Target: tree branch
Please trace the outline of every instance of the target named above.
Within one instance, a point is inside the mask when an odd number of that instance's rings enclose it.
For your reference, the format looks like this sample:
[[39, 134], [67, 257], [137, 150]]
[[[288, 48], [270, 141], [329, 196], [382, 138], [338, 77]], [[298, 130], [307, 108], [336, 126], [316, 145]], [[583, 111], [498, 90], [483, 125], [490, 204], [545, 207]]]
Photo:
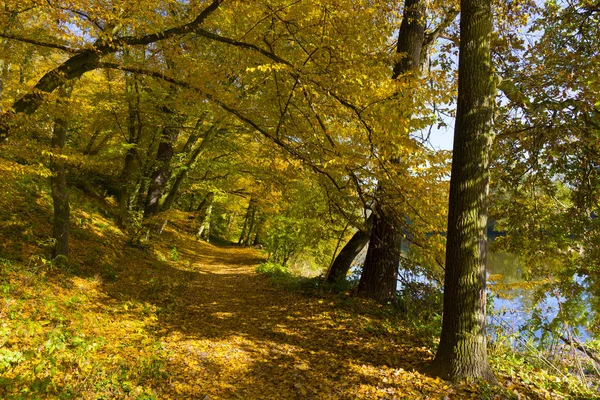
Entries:
[[192, 90], [200, 93], [223, 109], [236, 117], [240, 120], [253, 128], [266, 138], [271, 140], [277, 145], [284, 150], [294, 158], [300, 161], [310, 168], [315, 172], [327, 177], [339, 191], [345, 188], [339, 185], [335, 179], [326, 171], [312, 162], [285, 143], [279, 138], [271, 134], [265, 129], [261, 127], [254, 121], [244, 115], [239, 111], [217, 99], [211, 95], [198, 88], [194, 87], [187, 82], [176, 79], [160, 72], [146, 70], [139, 68], [122, 66], [114, 63], [97, 63], [98, 68], [110, 68], [140, 74], [157, 78], [178, 86]]
[[[87, 72], [97, 68], [101, 57], [115, 52], [126, 45], [143, 45], [167, 39], [173, 36], [193, 32], [216, 10], [224, 0], [213, 0], [211, 4], [207, 7], [190, 23], [160, 32], [139, 37], [125, 37], [116, 39], [109, 43], [98, 41], [90, 48], [80, 51], [56, 68], [48, 72], [38, 81], [33, 90], [15, 102], [12, 108], [14, 113], [23, 113], [30, 114], [36, 111], [43, 101], [45, 93], [51, 93], [66, 81], [77, 78]], [[0, 144], [8, 137], [12, 112], [8, 112], [0, 115]]]
[[39, 40], [17, 36], [6, 33], [0, 32], [0, 37], [3, 38], [36, 45], [41, 47], [45, 47], [52, 48], [64, 51], [70, 53], [76, 54], [80, 52], [80, 50], [59, 44], [53, 43], [44, 42]]

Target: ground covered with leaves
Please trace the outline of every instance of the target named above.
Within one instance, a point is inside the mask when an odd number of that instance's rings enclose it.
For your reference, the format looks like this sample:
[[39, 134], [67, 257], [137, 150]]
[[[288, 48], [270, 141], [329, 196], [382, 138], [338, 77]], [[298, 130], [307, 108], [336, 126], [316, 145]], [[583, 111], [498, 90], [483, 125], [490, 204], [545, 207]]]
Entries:
[[562, 398], [573, 396], [589, 397], [591, 393], [524, 363], [519, 368], [493, 357], [501, 386], [473, 383], [452, 384], [417, 372], [434, 356], [428, 340], [396, 310], [352, 297], [350, 293], [325, 290], [292, 290], [284, 285], [274, 285], [272, 277], [255, 272], [266, 256], [258, 250], [233, 246], [217, 246], [198, 241], [189, 233], [190, 221], [182, 212], [170, 212], [159, 217], [161, 226], [167, 220], [165, 231], [151, 242], [141, 245], [116, 228], [110, 217], [112, 200], [92, 200], [74, 190], [70, 264], [64, 267], [47, 260], [47, 238], [50, 231], [51, 203], [46, 189], [4, 160], [0, 175], [7, 196], [0, 199], [0, 267], [0, 397], [10, 399], [82, 398], [99, 399], [369, 399]]

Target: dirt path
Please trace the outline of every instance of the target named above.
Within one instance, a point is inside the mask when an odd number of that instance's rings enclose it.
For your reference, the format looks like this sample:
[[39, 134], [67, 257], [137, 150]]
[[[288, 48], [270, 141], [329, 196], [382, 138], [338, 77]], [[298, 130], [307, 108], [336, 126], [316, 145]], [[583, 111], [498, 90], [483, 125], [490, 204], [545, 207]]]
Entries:
[[[180, 238], [177, 244], [179, 261], [171, 272], [179, 282], [177, 296], [167, 307], [168, 313], [160, 320], [157, 333], [168, 354], [168, 381], [161, 390], [164, 398], [232, 399], [379, 398], [441, 398], [445, 392], [441, 381], [425, 377], [412, 371], [432, 355], [396, 327], [386, 326], [384, 320], [370, 316], [354, 301], [345, 300], [343, 296], [310, 297], [274, 288], [265, 277], [254, 273], [256, 265], [262, 261], [262, 255], [255, 250], [236, 247], [217, 247]], [[361, 304], [370, 309], [377, 307]]]

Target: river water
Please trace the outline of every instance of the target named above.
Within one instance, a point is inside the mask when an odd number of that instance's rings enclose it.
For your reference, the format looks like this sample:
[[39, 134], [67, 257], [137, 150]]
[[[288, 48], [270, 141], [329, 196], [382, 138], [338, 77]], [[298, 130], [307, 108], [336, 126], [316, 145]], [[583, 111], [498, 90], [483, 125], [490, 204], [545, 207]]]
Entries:
[[[536, 301], [536, 288], [535, 279], [529, 281], [525, 279], [525, 270], [517, 255], [504, 252], [488, 253], [487, 263], [489, 300], [491, 303], [488, 309], [488, 324], [492, 337], [514, 334], [515, 345], [526, 336], [539, 339], [542, 335], [543, 331], [539, 329], [532, 331], [527, 331], [527, 322], [531, 320], [535, 306], [540, 310], [539, 314], [544, 321], [549, 322], [555, 318], [559, 310], [559, 303], [563, 300], [551, 295], [545, 295], [541, 301]], [[351, 272], [354, 279], [358, 279], [367, 251], [363, 251], [357, 258]], [[577, 332], [573, 331], [574, 338], [582, 342], [593, 338], [584, 327], [576, 327]], [[427, 279], [422, 276], [411, 276], [409, 281], [427, 283]], [[408, 250], [407, 245], [403, 244], [403, 252]], [[398, 290], [402, 288], [402, 283], [399, 279]], [[585, 306], [589, 309], [589, 303]]]
[[[541, 301], [536, 301], [536, 290], [535, 277], [530, 282], [524, 278], [525, 271], [517, 255], [503, 252], [489, 253], [487, 261], [488, 279], [488, 289], [491, 295], [492, 306], [488, 318], [490, 327], [500, 327], [506, 333], [520, 332], [531, 318], [536, 307], [540, 310], [540, 315], [543, 321], [550, 322], [557, 316], [561, 302], [565, 300], [550, 294], [545, 294]], [[571, 333], [581, 342], [592, 338], [589, 332], [584, 327], [580, 326]], [[543, 331], [539, 329], [528, 333], [537, 338], [541, 337]], [[589, 311], [589, 303], [585, 306]]]

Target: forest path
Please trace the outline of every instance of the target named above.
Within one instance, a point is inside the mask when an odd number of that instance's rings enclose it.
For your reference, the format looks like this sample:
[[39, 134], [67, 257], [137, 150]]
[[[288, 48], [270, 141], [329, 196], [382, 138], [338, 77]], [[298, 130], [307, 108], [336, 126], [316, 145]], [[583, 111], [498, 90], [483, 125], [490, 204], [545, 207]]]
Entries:
[[441, 398], [448, 393], [448, 386], [441, 381], [424, 376], [413, 370], [431, 358], [431, 353], [414, 340], [411, 335], [388, 321], [383, 308], [343, 295], [306, 295], [274, 287], [265, 276], [256, 274], [255, 268], [265, 258], [258, 250], [234, 246], [220, 247], [196, 241], [184, 233], [172, 233], [168, 246], [162, 249], [163, 253], [177, 251], [177, 261], [168, 261], [169, 267], [162, 267], [154, 272], [163, 284], [173, 288], [170, 300], [160, 299], [164, 312], [155, 330], [169, 357], [165, 369], [170, 377], [161, 391], [162, 398], [241, 399], [308, 399], [404, 398], [411, 399]]

